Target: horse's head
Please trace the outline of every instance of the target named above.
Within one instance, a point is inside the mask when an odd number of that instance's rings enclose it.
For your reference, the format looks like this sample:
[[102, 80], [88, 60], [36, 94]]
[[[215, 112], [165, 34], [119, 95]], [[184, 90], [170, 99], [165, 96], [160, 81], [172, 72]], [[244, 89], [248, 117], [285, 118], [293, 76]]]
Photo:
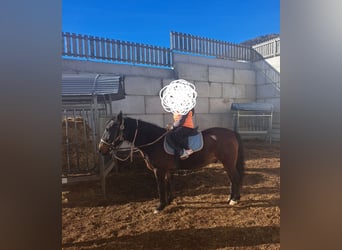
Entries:
[[111, 149], [113, 149], [117, 148], [123, 143], [124, 139], [123, 133], [124, 127], [124, 120], [122, 116], [122, 112], [120, 111], [118, 115], [107, 122], [105, 129], [102, 136], [98, 148], [99, 146], [99, 152], [103, 155], [105, 155], [109, 153]]

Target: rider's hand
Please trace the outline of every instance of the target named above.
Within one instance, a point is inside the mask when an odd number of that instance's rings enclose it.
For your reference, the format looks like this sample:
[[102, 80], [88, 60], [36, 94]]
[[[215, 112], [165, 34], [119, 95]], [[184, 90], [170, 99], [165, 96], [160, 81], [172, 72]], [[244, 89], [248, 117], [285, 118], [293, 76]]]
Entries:
[[168, 123], [166, 127], [167, 130], [172, 130], [173, 128], [173, 124], [172, 123]]

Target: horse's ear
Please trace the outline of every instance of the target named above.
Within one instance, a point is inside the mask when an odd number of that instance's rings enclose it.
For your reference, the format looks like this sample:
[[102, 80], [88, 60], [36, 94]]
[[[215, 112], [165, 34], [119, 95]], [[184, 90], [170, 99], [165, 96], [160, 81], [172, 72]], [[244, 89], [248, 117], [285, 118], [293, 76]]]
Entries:
[[122, 115], [123, 117], [122, 112], [121, 110], [117, 116], [117, 121], [120, 121], [121, 123], [122, 119]]

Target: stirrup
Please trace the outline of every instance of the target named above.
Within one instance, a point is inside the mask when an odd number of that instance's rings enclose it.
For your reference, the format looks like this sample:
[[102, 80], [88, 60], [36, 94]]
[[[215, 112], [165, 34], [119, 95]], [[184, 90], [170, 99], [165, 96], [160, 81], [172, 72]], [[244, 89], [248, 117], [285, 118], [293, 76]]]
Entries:
[[191, 149], [185, 150], [184, 148], [182, 155], [180, 155], [180, 159], [182, 159], [183, 160], [188, 158], [193, 152], [193, 150]]

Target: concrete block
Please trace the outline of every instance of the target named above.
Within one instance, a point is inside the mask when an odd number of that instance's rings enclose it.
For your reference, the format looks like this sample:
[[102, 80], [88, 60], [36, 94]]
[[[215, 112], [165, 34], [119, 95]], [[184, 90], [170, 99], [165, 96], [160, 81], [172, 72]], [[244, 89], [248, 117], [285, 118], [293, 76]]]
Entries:
[[278, 97], [280, 96], [280, 92], [277, 90], [273, 84], [266, 84], [264, 85], [257, 85], [257, 98], [259, 99], [263, 98], [267, 98], [272, 97], [270, 98]]
[[234, 83], [239, 84], [256, 84], [256, 74], [254, 70], [248, 70], [234, 69]]
[[236, 98], [236, 89], [235, 91], [236, 85], [229, 83], [225, 84], [222, 84], [222, 97], [225, 98]]
[[233, 69], [229, 68], [214, 67], [210, 66], [209, 67], [209, 81], [212, 82], [218, 82], [233, 83], [233, 77], [234, 73]]
[[209, 65], [215, 67], [229, 68], [248, 69], [252, 69], [253, 65], [249, 62], [243, 62], [233, 61], [226, 59], [215, 58], [211, 58], [186, 54], [180, 54], [174, 53], [173, 56], [173, 64], [182, 63], [194, 64]]
[[237, 84], [233, 87], [236, 87], [234, 88], [235, 90], [235, 98], [246, 98], [246, 86], [247, 85]]
[[210, 98], [209, 101], [209, 113], [227, 113], [230, 109], [232, 101], [231, 99], [227, 98]]
[[[141, 120], [145, 122], [151, 123], [161, 127], [164, 127], [164, 122], [163, 115], [161, 114], [136, 114], [129, 117], [135, 118]], [[139, 123], [138, 121], [138, 125], [139, 127]]]
[[126, 114], [144, 114], [145, 112], [145, 100], [144, 96], [126, 96], [126, 98], [124, 99], [112, 102], [112, 109], [113, 113], [118, 113], [121, 111]]
[[224, 113], [226, 114], [197, 114], [196, 117], [196, 126], [199, 126], [199, 130], [203, 131], [204, 130], [209, 128], [216, 127], [230, 128], [231, 126], [231, 117], [229, 113]]
[[163, 79], [162, 80], [162, 87], [163, 87], [171, 83], [173, 81], [178, 79], [169, 78], [165, 78]]
[[173, 123], [173, 117], [172, 113], [165, 113], [163, 116], [164, 126], [165, 128], [167, 124], [172, 123]]
[[63, 72], [67, 72], [71, 73], [82, 72], [94, 73], [103, 74], [111, 74], [124, 75], [144, 77], [144, 76], [149, 77], [153, 76], [155, 78], [171, 78], [174, 73], [172, 69], [166, 69], [151, 67], [144, 67], [132, 65], [128, 65], [112, 63], [108, 62], [99, 62], [79, 60], [67, 59], [62, 59], [62, 68]]
[[197, 98], [196, 103], [195, 109], [195, 113], [208, 113], [209, 111], [209, 98]]
[[256, 91], [256, 87], [257, 89], [256, 85], [245, 85], [245, 94], [246, 98], [252, 99], [256, 99], [257, 98], [256, 93], [257, 93]]
[[265, 84], [265, 83], [269, 82], [263, 74], [257, 73], [256, 76], [256, 84], [259, 85]]
[[125, 79], [125, 93], [128, 95], [158, 95], [160, 90], [162, 87], [162, 80], [159, 78], [140, 77], [132, 76], [126, 76]]
[[196, 81], [194, 84], [196, 88], [196, 90], [198, 97], [208, 97], [209, 93], [209, 84], [208, 82], [204, 82]]
[[268, 78], [263, 74], [259, 73], [257, 73], [256, 76], [256, 83], [257, 85], [270, 84], [272, 83], [272, 80]]
[[175, 75], [176, 75], [178, 79], [183, 79], [191, 81], [189, 82], [196, 81], [208, 81], [208, 66], [204, 65], [193, 64], [181, 63], [175, 63], [174, 65]]
[[272, 57], [265, 60], [269, 63], [269, 64], [279, 72], [280, 72], [280, 56], [275, 56], [277, 57]]
[[222, 85], [224, 84], [219, 83], [215, 83], [211, 82], [210, 84], [209, 82], [209, 97], [223, 97], [222, 92]]
[[161, 104], [161, 100], [160, 100], [159, 96], [147, 96], [145, 97], [146, 113], [149, 114], [163, 114], [165, 112]]

